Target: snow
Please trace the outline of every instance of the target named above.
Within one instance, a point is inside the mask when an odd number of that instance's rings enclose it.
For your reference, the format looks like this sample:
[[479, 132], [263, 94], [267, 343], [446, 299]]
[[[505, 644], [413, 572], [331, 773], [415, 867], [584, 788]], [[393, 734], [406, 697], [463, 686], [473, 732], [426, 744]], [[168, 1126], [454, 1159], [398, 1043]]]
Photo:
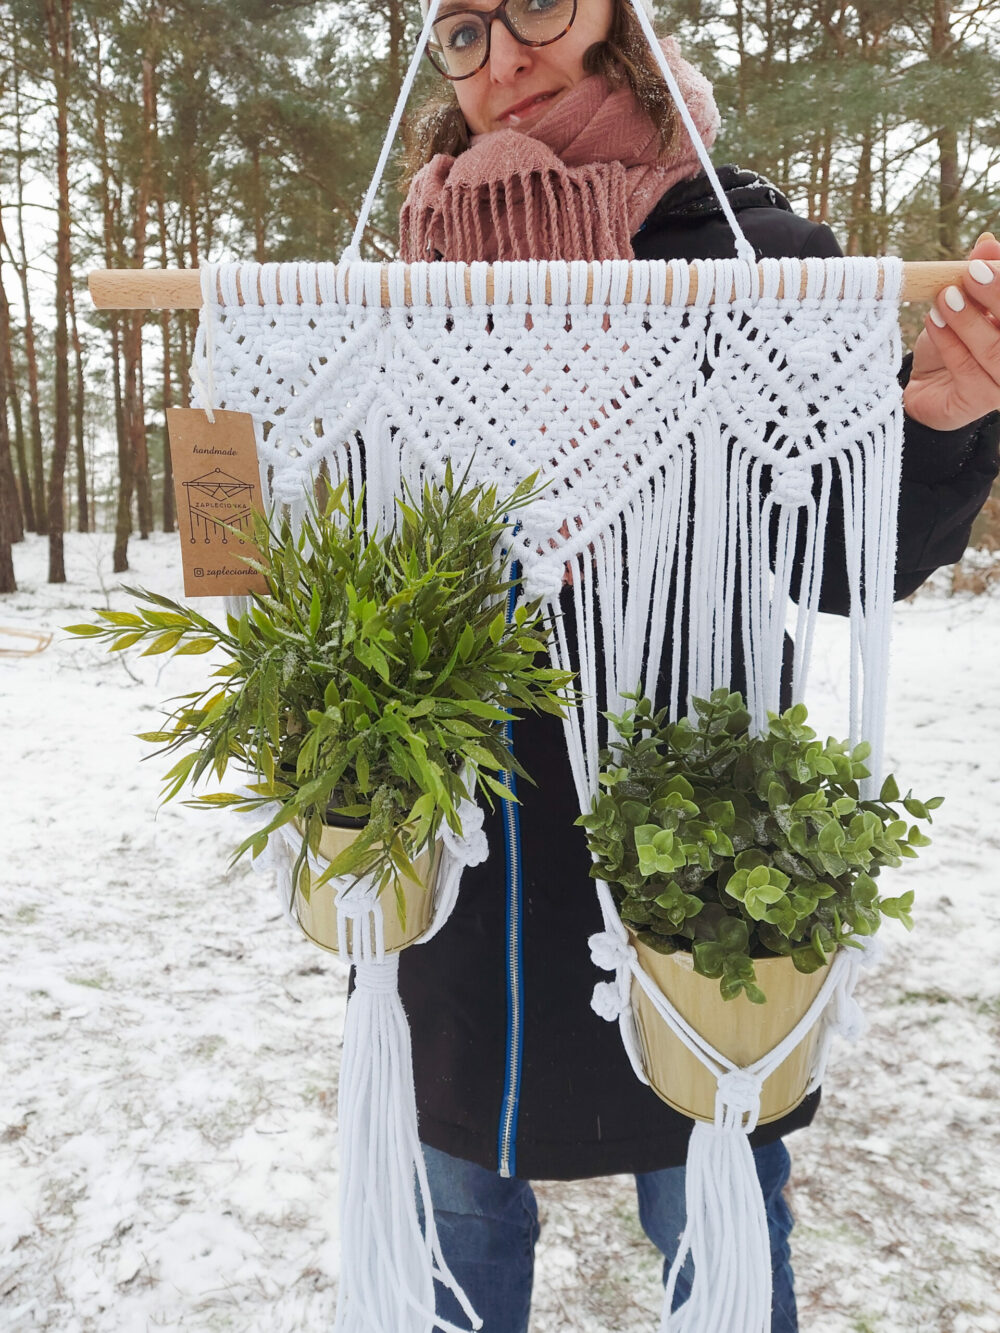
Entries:
[[[195, 686], [207, 659], [124, 658], [58, 632], [101, 606], [129, 604], [110, 568], [111, 537], [69, 535], [66, 586], [47, 586], [45, 543], [36, 537], [14, 549], [20, 591], [0, 600], [0, 625], [55, 631], [48, 650], [29, 658], [0, 657], [3, 802], [0, 818], [0, 1033], [0, 1327], [6, 1331], [229, 1330], [296, 1333], [332, 1324], [337, 1276], [336, 1080], [346, 992], [344, 969], [285, 925], [268, 879], [227, 861], [235, 840], [227, 816], [157, 804], [163, 759], [144, 763], [136, 732], [156, 727], [161, 701]], [[871, 1030], [856, 1048], [837, 1048], [816, 1124], [788, 1140], [793, 1154], [794, 1254], [802, 1327], [813, 1333], [991, 1333], [1000, 1329], [1000, 870], [1000, 700], [998, 586], [980, 597], [945, 595], [946, 577], [897, 610], [887, 759], [904, 789], [948, 798], [934, 825], [935, 843], [901, 877], [917, 892], [915, 933], [888, 928], [886, 962], [862, 984]], [[651, 1332], [660, 1306], [659, 1259], [639, 1228], [631, 1178], [537, 1184], [542, 1220], [531, 1333]], [[811, 704], [822, 730], [843, 731], [842, 624], [821, 626]], [[160, 536], [131, 546], [134, 569], [123, 581], [179, 595], [177, 539]]]

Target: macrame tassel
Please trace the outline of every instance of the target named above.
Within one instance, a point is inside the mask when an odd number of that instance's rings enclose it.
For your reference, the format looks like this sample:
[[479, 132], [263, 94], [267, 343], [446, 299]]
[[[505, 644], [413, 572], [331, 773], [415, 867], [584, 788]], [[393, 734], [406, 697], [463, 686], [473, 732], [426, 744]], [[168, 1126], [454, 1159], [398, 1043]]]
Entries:
[[[341, 1263], [335, 1333], [429, 1333], [436, 1328], [448, 1333], [468, 1332], [434, 1314], [434, 1279], [451, 1289], [474, 1330], [483, 1325], [448, 1269], [440, 1250], [418, 1134], [409, 1027], [398, 991], [398, 957], [356, 964], [356, 988], [347, 1006], [338, 1102], [341, 1149]], [[417, 1202], [418, 1194], [425, 1224], [421, 1225]]]
[[[409, 1026], [398, 990], [398, 955], [385, 955], [382, 909], [375, 882], [346, 876], [334, 880], [339, 956], [355, 966], [355, 989], [347, 1004], [338, 1095], [340, 1151], [340, 1218], [341, 1264], [335, 1332], [345, 1333], [466, 1333], [470, 1330], [435, 1316], [435, 1280], [451, 1290], [474, 1331], [483, 1324], [448, 1268], [440, 1249], [419, 1136]], [[429, 940], [442, 928], [454, 908], [464, 867], [482, 863], [489, 854], [482, 811], [473, 800], [461, 800], [457, 812], [461, 833], [443, 826], [433, 920], [416, 944]], [[274, 830], [253, 867], [276, 873], [281, 908], [292, 921], [292, 870], [302, 846], [301, 833], [289, 824]], [[273, 802], [236, 815], [245, 828], [259, 828], [280, 811]], [[308, 868], [317, 876], [324, 869], [323, 859], [308, 851]], [[241, 794], [252, 799], [252, 790], [243, 787]]]
[[[755, 1080], [740, 1072], [721, 1077], [716, 1124], [696, 1123], [689, 1142], [686, 1170], [686, 1201], [687, 1223], [667, 1282], [660, 1333], [768, 1333], [771, 1327], [771, 1258], [765, 1206], [747, 1133], [743, 1125], [743, 1108], [760, 1099]], [[695, 1265], [691, 1296], [676, 1312], [670, 1313], [675, 1284], [689, 1252]], [[728, 1081], [736, 1095], [727, 1105], [722, 1088]]]
[[[356, 988], [347, 1005], [338, 1099], [341, 1172], [341, 1266], [335, 1333], [429, 1333], [436, 1328], [448, 1333], [469, 1332], [435, 1315], [434, 1280], [451, 1289], [474, 1331], [483, 1325], [447, 1265], [440, 1248], [419, 1137], [409, 1026], [398, 991], [398, 955], [385, 956], [381, 909], [373, 883], [338, 881], [337, 902], [341, 955], [354, 961]], [[461, 835], [445, 827], [434, 919], [422, 940], [432, 938], [453, 909], [463, 866], [480, 864], [488, 855], [482, 812], [474, 802], [465, 800], [458, 807]]]

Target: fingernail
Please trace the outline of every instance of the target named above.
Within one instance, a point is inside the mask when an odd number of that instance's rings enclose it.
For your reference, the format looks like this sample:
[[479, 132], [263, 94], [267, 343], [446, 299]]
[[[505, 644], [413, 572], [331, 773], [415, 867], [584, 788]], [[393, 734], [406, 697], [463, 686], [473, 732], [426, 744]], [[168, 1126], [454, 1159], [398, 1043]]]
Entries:
[[987, 231], [980, 235], [976, 243], [977, 245], [983, 241], [996, 242], [997, 239], [993, 232]]
[[994, 279], [994, 272], [985, 262], [979, 259], [976, 259], [970, 262], [969, 269], [970, 276], [978, 283], [985, 285], [992, 283]]
[[954, 286], [950, 286], [945, 290], [944, 297], [945, 301], [951, 310], [956, 312], [960, 312], [964, 309], [966, 304], [965, 299], [958, 287]]
[[945, 319], [938, 311], [936, 307], [932, 305], [929, 311], [929, 315], [934, 324], [940, 328], [948, 327]]

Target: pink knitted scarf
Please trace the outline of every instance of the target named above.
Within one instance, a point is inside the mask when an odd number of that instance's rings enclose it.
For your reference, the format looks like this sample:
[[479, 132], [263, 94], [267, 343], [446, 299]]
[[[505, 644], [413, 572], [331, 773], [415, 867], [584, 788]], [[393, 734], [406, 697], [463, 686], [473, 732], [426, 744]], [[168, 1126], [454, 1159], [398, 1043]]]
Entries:
[[[526, 131], [502, 130], [473, 137], [468, 150], [456, 157], [439, 153], [415, 177], [400, 215], [400, 245], [404, 262], [434, 259], [465, 262], [528, 259], [597, 260], [634, 257], [630, 240], [656, 202], [674, 183], [697, 174], [701, 165], [682, 123], [662, 158], [658, 131], [627, 86], [611, 92], [603, 76], [588, 76], [555, 103], [551, 110]], [[668, 37], [662, 45], [703, 141], [710, 149], [720, 126], [710, 83], [680, 56], [676, 41]]]

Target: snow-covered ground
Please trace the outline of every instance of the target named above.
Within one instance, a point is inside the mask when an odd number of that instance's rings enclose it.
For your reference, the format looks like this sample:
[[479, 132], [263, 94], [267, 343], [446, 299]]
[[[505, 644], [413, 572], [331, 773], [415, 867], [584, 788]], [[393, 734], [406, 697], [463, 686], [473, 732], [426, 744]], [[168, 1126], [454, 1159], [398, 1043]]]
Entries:
[[[69, 536], [66, 586], [45, 584], [45, 546], [37, 537], [14, 549], [20, 592], [0, 600], [0, 624], [56, 631], [46, 652], [26, 659], [0, 656], [0, 783], [0, 1330], [75, 1333], [172, 1329], [294, 1333], [331, 1326], [337, 1274], [335, 1089], [345, 997], [345, 971], [282, 923], [269, 883], [242, 864], [229, 870], [229, 819], [158, 802], [162, 759], [143, 764], [135, 733], [155, 727], [160, 702], [193, 686], [206, 659], [124, 658], [57, 632], [100, 606], [128, 604], [111, 573], [109, 536]], [[914, 935], [889, 930], [886, 963], [862, 988], [872, 1031], [857, 1047], [837, 1050], [816, 1125], [793, 1138], [796, 1267], [802, 1328], [810, 1333], [990, 1333], [1000, 1328], [1000, 1040], [1000, 599], [927, 592], [897, 610], [888, 764], [921, 795], [946, 794], [933, 845], [905, 874], [918, 897]], [[532, 1333], [651, 1333], [659, 1306], [658, 1259], [639, 1230], [630, 1177], [537, 1186], [542, 1216]], [[132, 582], [176, 595], [180, 583], [174, 538], [132, 543]], [[832, 625], [823, 627], [814, 676], [814, 715], [837, 714], [844, 686]]]

